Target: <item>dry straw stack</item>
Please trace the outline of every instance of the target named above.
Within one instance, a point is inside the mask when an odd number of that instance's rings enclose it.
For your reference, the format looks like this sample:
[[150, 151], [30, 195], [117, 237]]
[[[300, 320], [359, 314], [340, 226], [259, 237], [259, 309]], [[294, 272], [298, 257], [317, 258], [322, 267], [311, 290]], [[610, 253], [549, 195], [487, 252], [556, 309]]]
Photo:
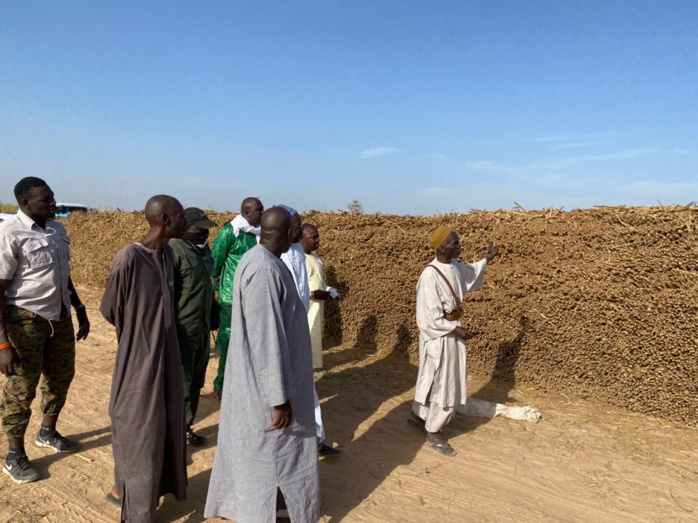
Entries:
[[[469, 370], [504, 380], [536, 385], [543, 390], [566, 392], [584, 398], [594, 398], [639, 412], [698, 426], [698, 206], [648, 208], [606, 207], [592, 210], [516, 212], [501, 211], [421, 217], [310, 212], [304, 220], [320, 227], [321, 251], [330, 283], [345, 293], [341, 304], [329, 306], [326, 333], [331, 342], [357, 342], [385, 351], [400, 350], [416, 356], [418, 335], [414, 319], [415, 285], [421, 271], [433, 256], [427, 245], [428, 234], [442, 222], [458, 231], [463, 245], [462, 260], [473, 261], [484, 256], [489, 239], [502, 245], [502, 254], [489, 268], [484, 290], [467, 297], [465, 324], [482, 334], [469, 344]], [[143, 235], [146, 228], [142, 213], [112, 213], [72, 216], [65, 222], [73, 239], [74, 280], [81, 284], [104, 285], [110, 259], [119, 248]], [[235, 216], [210, 213], [221, 225]]]

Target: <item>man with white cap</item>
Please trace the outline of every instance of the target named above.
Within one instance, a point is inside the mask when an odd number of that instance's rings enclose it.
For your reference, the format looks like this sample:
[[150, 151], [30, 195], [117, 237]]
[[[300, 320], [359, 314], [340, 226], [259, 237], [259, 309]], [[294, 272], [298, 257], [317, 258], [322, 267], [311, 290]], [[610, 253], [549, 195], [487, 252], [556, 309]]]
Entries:
[[463, 296], [468, 292], [480, 289], [483, 284], [486, 266], [498, 253], [499, 248], [490, 241], [487, 257], [475, 263], [466, 265], [456, 260], [462, 251], [457, 233], [445, 226], [440, 226], [430, 236], [430, 245], [436, 252], [436, 258], [423, 270], [417, 285], [417, 305], [416, 318], [420, 333], [419, 358], [419, 367], [413, 411], [408, 423], [426, 431], [429, 445], [445, 456], [455, 456], [455, 451], [441, 433], [442, 428], [453, 418], [457, 405], [465, 405], [467, 393], [466, 341], [477, 334], [463, 328], [460, 323]]
[[254, 197], [246, 197], [241, 204], [240, 213], [229, 223], [224, 225], [215, 238], [212, 245], [212, 253], [214, 264], [212, 274], [213, 282], [218, 291], [218, 302], [221, 308], [220, 321], [220, 326], [214, 348], [219, 355], [218, 371], [214, 383], [214, 397], [220, 400], [222, 396], [225, 370], [231, 332], [231, 324], [233, 285], [235, 272], [244, 254], [258, 244], [261, 232], [260, 226], [262, 213], [264, 209], [261, 201]]

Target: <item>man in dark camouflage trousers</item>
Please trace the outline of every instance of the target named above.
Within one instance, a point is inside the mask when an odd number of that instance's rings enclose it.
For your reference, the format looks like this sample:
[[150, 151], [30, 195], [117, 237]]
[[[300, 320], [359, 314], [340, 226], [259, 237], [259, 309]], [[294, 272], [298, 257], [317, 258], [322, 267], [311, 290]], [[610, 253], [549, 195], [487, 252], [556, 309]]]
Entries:
[[8, 438], [9, 453], [2, 471], [17, 483], [28, 483], [40, 477], [27, 458], [24, 447], [24, 438], [31, 414], [31, 405], [43, 373], [41, 410], [43, 415], [41, 429], [35, 440], [35, 445], [59, 452], [75, 452], [80, 445], [61, 436], [55, 428], [58, 416], [65, 403], [68, 390], [75, 371], [75, 337], [70, 310], [71, 305], [75, 308], [79, 325], [77, 340], [87, 338], [90, 327], [84, 305], [80, 301], [70, 279], [70, 241], [63, 226], [55, 220], [55, 201], [53, 193], [43, 180], [32, 177], [22, 179], [14, 189], [20, 208], [17, 215], [0, 224], [0, 371], [7, 376], [0, 405], [2, 427]]
[[43, 369], [47, 377], [41, 384], [42, 401], [41, 412], [48, 415], [57, 415], [65, 404], [66, 396], [75, 372], [75, 353], [74, 330], [69, 314], [64, 311], [61, 320], [53, 324], [54, 332], [51, 332], [51, 324], [31, 311], [6, 304], [5, 315], [7, 328], [10, 339], [20, 356], [14, 366], [15, 375], [7, 381], [0, 407], [3, 431], [11, 438], [23, 438], [29, 421], [31, 411], [24, 406], [32, 402], [36, 395], [36, 390]]

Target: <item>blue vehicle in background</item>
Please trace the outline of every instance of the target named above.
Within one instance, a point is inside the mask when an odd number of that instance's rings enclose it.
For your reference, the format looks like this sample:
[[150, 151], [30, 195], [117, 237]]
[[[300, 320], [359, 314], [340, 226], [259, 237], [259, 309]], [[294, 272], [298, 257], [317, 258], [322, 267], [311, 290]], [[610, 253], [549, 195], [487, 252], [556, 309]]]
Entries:
[[90, 207], [80, 204], [68, 203], [64, 203], [56, 202], [56, 216], [61, 217], [65, 217], [74, 212], [83, 212], [87, 213], [92, 211]]
[[[65, 217], [69, 215], [74, 212], [82, 212], [89, 213], [94, 209], [82, 204], [66, 203], [56, 203], [56, 217]], [[14, 216], [17, 213], [0, 213], [0, 223]]]

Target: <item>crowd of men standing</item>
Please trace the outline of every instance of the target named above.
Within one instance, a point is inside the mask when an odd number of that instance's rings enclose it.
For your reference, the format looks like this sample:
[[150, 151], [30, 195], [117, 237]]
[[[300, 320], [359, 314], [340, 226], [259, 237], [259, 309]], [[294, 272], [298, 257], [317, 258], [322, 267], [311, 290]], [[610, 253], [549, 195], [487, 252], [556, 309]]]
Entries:
[[[316, 227], [303, 228], [300, 215], [287, 205], [265, 211], [258, 198], [245, 198], [239, 215], [223, 227], [209, 249], [209, 230], [217, 225], [199, 208], [184, 207], [173, 197], [158, 194], [147, 201], [144, 214], [150, 228], [142, 239], [119, 250], [112, 262], [99, 312], [115, 327], [118, 344], [109, 404], [116, 480], [106, 499], [121, 508], [121, 521], [152, 522], [161, 497], [171, 492], [179, 501], [186, 498], [186, 445], [203, 446], [207, 440], [193, 430], [209, 358], [211, 331], [219, 330], [215, 347], [220, 355], [213, 395], [222, 400], [219, 439], [206, 508], [207, 517], [221, 516], [242, 521], [273, 521], [277, 515], [290, 516], [296, 522], [319, 520], [318, 456], [340, 452], [325, 444], [319, 402], [314, 386], [313, 370], [322, 364], [311, 352], [310, 324], [322, 323], [321, 308], [309, 318], [310, 302], [322, 302], [330, 296], [317, 257], [311, 258], [312, 291], [305, 257], [319, 246]], [[0, 410], [10, 449], [2, 471], [18, 484], [40, 479], [24, 449], [24, 437], [41, 374], [43, 422], [35, 444], [60, 452], [76, 452], [80, 443], [64, 438], [55, 428], [75, 371], [75, 341], [88, 337], [90, 326], [87, 314], [70, 279], [70, 241], [63, 225], [55, 219], [55, 198], [49, 186], [38, 177], [23, 178], [14, 188], [20, 211], [0, 227], [0, 371], [7, 376]], [[79, 328], [75, 335], [70, 310], [76, 310]], [[301, 248], [305, 230], [312, 238]], [[290, 250], [293, 258], [281, 259]]]
[[[207, 440], [193, 430], [209, 358], [211, 331], [219, 330], [215, 347], [220, 355], [213, 393], [221, 402], [218, 443], [205, 509], [205, 517], [223, 517], [241, 522], [274, 521], [277, 516], [289, 516], [294, 523], [317, 522], [320, 515], [318, 456], [338, 454], [339, 450], [324, 444], [325, 430], [312, 372], [322, 367], [322, 325], [325, 300], [339, 297], [325, 282], [322, 263], [314, 252], [319, 246], [319, 231], [292, 208], [281, 204], [265, 210], [259, 198], [243, 199], [239, 215], [221, 229], [209, 250], [209, 230], [217, 225], [199, 208], [185, 208], [173, 196], [159, 195], [148, 199], [144, 214], [150, 228], [142, 239], [119, 250], [112, 262], [99, 312], [115, 327], [118, 344], [109, 404], [116, 480], [106, 499], [121, 508], [121, 520], [136, 523], [153, 521], [161, 496], [171, 493], [180, 501], [186, 498], [186, 445], [203, 446]], [[80, 445], [62, 436], [55, 427], [75, 371], [75, 342], [86, 338], [91, 330], [87, 314], [70, 278], [70, 241], [62, 224], [55, 220], [56, 203], [50, 187], [38, 177], [20, 179], [14, 189], [20, 211], [0, 227], [0, 371], [7, 376], [0, 406], [3, 427], [10, 447], [2, 471], [17, 483], [28, 483], [39, 478], [25, 451], [24, 438], [41, 375], [42, 423], [35, 444], [59, 452], [76, 452]], [[413, 412], [408, 422], [427, 434], [427, 442], [445, 457], [456, 454], [440, 432], [466, 397], [465, 341], [475, 335], [459, 325], [463, 295], [482, 286], [486, 266], [499, 252], [492, 244], [485, 259], [468, 266], [456, 261], [461, 248], [455, 232], [441, 226], [429, 238], [436, 257], [423, 272], [417, 287], [417, 323], [420, 330], [420, 366]], [[73, 328], [70, 307], [76, 310], [78, 333]]]

